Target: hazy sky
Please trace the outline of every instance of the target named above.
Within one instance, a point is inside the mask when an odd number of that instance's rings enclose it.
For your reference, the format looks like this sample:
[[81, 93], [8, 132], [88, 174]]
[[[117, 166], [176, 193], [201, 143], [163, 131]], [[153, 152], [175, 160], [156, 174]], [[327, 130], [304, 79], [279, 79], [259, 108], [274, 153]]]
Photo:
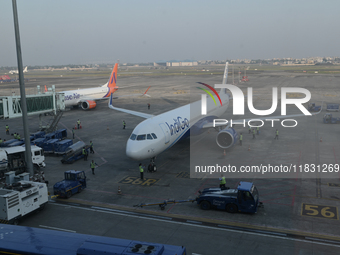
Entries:
[[[101, 63], [115, 63], [118, 58], [122, 62], [152, 62], [162, 60], [184, 59], [203, 60], [248, 59], [259, 59], [289, 57], [297, 58], [313, 56], [340, 56], [339, 49], [340, 1], [290, 0], [279, 1], [271, 0], [223, 0], [219, 1], [181, 0], [162, 1], [158, 0], [148, 1], [116, 0], [17, 0], [21, 43], [24, 65], [55, 65]], [[17, 66], [15, 43], [12, 0], [0, 0], [0, 14], [0, 66]]]

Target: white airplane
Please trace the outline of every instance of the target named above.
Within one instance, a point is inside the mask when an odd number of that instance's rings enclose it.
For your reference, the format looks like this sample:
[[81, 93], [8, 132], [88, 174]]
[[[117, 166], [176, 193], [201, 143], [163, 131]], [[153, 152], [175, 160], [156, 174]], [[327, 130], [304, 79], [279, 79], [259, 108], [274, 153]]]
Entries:
[[[215, 94], [214, 99], [208, 98], [207, 102], [206, 115], [201, 115], [201, 100], [192, 103], [169, 111], [156, 116], [144, 113], [119, 108], [112, 106], [112, 98], [109, 103], [109, 108], [119, 111], [135, 115], [146, 119], [136, 126], [127, 142], [126, 149], [126, 155], [135, 160], [151, 159], [149, 167], [149, 170], [156, 171], [156, 167], [154, 161], [156, 156], [168, 149], [178, 142], [178, 141], [191, 135], [199, 135], [213, 127], [213, 120], [225, 113], [229, 105], [230, 96], [225, 88], [221, 89], [217, 97], [217, 93], [210, 85], [199, 83], [213, 90]], [[225, 124], [215, 125], [224, 128], [218, 132], [216, 139], [217, 145], [222, 148], [226, 149], [235, 145], [238, 140], [239, 136], [235, 129]], [[226, 63], [222, 84], [226, 84], [228, 71], [228, 63]], [[285, 118], [295, 116], [305, 116], [303, 113], [296, 115], [289, 115], [270, 117], [271, 118]], [[267, 119], [268, 117], [258, 119]], [[218, 102], [216, 105], [214, 101]], [[320, 113], [322, 109], [317, 114]]]
[[[12, 74], [18, 74], [18, 70], [10, 70], [9, 73]], [[27, 65], [23, 71], [23, 73], [24, 73], [28, 72], [27, 67], [28, 69]]]
[[[65, 95], [65, 106], [68, 107], [80, 105], [83, 110], [86, 110], [95, 108], [97, 104], [96, 101], [105, 100], [109, 99], [112, 94], [118, 90], [118, 86], [116, 85], [117, 79], [118, 63], [116, 63], [113, 69], [110, 77], [107, 83], [101, 86], [93, 88], [81, 89], [66, 91], [62, 91]], [[144, 94], [138, 94], [126, 95], [124, 96], [144, 95], [148, 96], [146, 93], [149, 87]], [[114, 97], [117, 98], [119, 97]]]

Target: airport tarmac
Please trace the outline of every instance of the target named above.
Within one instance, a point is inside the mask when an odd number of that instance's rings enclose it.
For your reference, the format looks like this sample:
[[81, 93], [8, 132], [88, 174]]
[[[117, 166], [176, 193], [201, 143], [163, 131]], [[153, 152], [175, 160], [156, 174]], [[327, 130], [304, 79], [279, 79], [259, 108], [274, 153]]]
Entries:
[[[252, 181], [257, 186], [263, 206], [255, 215], [240, 213], [232, 214], [216, 210], [202, 211], [196, 203], [188, 203], [168, 205], [163, 212], [156, 206], [139, 208], [133, 206], [143, 203], [162, 202], [167, 199], [185, 199], [196, 198], [200, 189], [219, 186], [218, 178], [190, 179], [190, 138], [178, 143], [156, 158], [157, 172], [144, 174], [145, 182], [139, 179], [138, 162], [128, 159], [125, 154], [126, 142], [135, 126], [144, 119], [109, 109], [106, 102], [100, 102], [95, 109], [87, 111], [76, 109], [65, 111], [58, 127], [67, 129], [70, 138], [72, 129], [79, 118], [83, 128], [76, 131], [74, 142], [83, 141], [88, 144], [92, 140], [94, 144], [95, 154], [89, 154], [88, 161], [79, 160], [71, 165], [63, 165], [60, 161], [61, 157], [46, 156], [45, 175], [50, 184], [49, 189], [52, 194], [54, 183], [63, 179], [64, 170], [85, 170], [89, 186], [84, 191], [67, 200], [59, 199], [47, 206], [46, 210], [22, 220], [21, 225], [33, 226], [46, 225], [40, 222], [39, 216], [56, 227], [65, 228], [59, 209], [54, 209], [58, 204], [67, 206], [76, 214], [81, 214], [85, 221], [97, 222], [96, 214], [77, 211], [74, 207], [91, 209], [95, 207], [119, 211], [123, 214], [133, 213], [161, 217], [165, 220], [184, 222], [218, 228], [224, 228], [248, 232], [254, 232], [291, 239], [291, 243], [283, 245], [284, 254], [339, 254], [340, 244], [338, 208], [340, 204], [340, 175], [327, 179], [321, 172], [317, 177], [300, 178], [296, 176], [288, 178], [260, 178], [250, 175], [244, 176], [243, 181]], [[307, 164], [339, 164], [340, 148], [339, 126], [322, 124], [325, 108], [322, 113], [311, 117], [297, 117], [298, 125], [294, 132], [281, 127], [278, 141], [273, 139], [275, 135], [274, 129], [268, 126], [263, 127], [254, 140], [248, 133], [248, 128], [237, 127], [236, 131], [244, 133], [242, 146], [236, 145], [225, 152], [216, 145], [215, 140], [216, 132], [212, 130], [198, 137], [197, 141], [205, 148], [205, 156], [218, 162], [235, 165], [286, 164], [302, 165]], [[118, 78], [118, 95], [142, 92], [151, 85], [149, 92], [150, 98], [122, 98], [114, 101], [114, 106], [148, 113], [156, 115], [189, 103], [189, 87], [196, 82], [202, 82], [212, 85], [221, 83], [222, 75], [168, 76], [137, 75]], [[285, 72], [263, 72], [249, 76], [249, 82], [240, 84], [239, 88], [253, 87], [255, 107], [266, 109], [271, 106], [271, 87], [303, 87], [311, 92], [313, 103], [340, 103], [340, 93], [337, 87], [340, 81], [340, 75], [326, 75], [296, 74]], [[83, 88], [105, 83], [107, 78], [96, 79], [84, 77], [78, 80], [74, 78], [42, 78], [25, 84], [29, 87], [56, 84], [57, 90]], [[3, 127], [0, 133], [1, 138], [10, 139], [5, 134], [5, 125], [9, 124], [11, 133], [18, 132], [23, 135], [21, 119], [0, 120]], [[29, 132], [36, 132], [39, 125], [38, 116], [29, 116]], [[221, 248], [210, 251], [200, 249], [201, 253], [194, 249], [194, 244], [190, 244], [189, 251], [205, 254], [221, 254]], [[227, 178], [227, 186], [234, 187], [239, 183], [240, 178]], [[93, 158], [99, 166], [95, 171], [95, 175], [91, 175], [90, 162]], [[304, 253], [298, 253], [301, 240], [314, 245], [303, 247]], [[201, 228], [188, 231], [195, 236], [207, 230]], [[187, 246], [184, 240], [171, 240], [172, 244]], [[229, 119], [232, 114], [232, 103], [223, 117]], [[262, 248], [268, 245], [263, 238], [260, 242], [257, 237], [255, 242], [259, 242]], [[294, 114], [298, 112], [289, 106], [288, 114]], [[68, 220], [69, 228], [73, 229], [78, 228]], [[96, 234], [105, 235], [106, 231], [92, 231]], [[249, 245], [249, 250], [256, 252], [256, 246]], [[119, 233], [110, 232], [110, 236], [119, 237]], [[269, 249], [267, 254], [271, 254], [277, 243]], [[75, 214], [69, 213], [65, 217], [75, 218]], [[122, 120], [128, 124], [123, 131]], [[117, 194], [118, 187], [122, 189], [122, 195]], [[151, 109], [147, 110], [147, 103], [151, 103]], [[240, 249], [236, 252], [230, 254], [242, 254]], [[148, 165], [149, 161], [144, 159], [143, 164]], [[334, 116], [339, 117], [340, 113], [335, 112]], [[60, 215], [53, 216], [54, 211]], [[86, 232], [83, 228], [78, 232]], [[51, 118], [46, 116], [45, 121]]]

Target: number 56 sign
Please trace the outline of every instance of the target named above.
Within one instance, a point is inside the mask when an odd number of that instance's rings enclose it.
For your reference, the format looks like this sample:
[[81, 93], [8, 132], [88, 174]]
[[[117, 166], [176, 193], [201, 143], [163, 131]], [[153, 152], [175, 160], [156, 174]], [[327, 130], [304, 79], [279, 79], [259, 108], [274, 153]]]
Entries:
[[306, 216], [316, 217], [321, 218], [334, 219], [338, 220], [338, 212], [337, 207], [332, 206], [318, 205], [306, 204], [302, 204], [302, 208], [301, 215]]

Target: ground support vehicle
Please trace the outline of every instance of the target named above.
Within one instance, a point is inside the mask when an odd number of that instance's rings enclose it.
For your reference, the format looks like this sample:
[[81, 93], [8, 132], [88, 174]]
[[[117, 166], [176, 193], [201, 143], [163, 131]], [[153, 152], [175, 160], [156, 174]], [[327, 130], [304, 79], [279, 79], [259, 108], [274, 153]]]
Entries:
[[33, 140], [44, 137], [45, 135], [45, 131], [39, 131], [30, 135], [34, 137], [33, 138], [32, 140]]
[[256, 213], [259, 206], [262, 206], [262, 204], [259, 200], [259, 194], [257, 189], [252, 182], [248, 182], [240, 181], [238, 185], [235, 189], [225, 188], [208, 188], [198, 192], [201, 193], [196, 199], [198, 205], [200, 205], [201, 209], [206, 210], [213, 208], [225, 210], [230, 213], [241, 212], [252, 213]]
[[[17, 146], [15, 147], [6, 147], [0, 149], [0, 177], [2, 177], [5, 172], [11, 171], [15, 171], [17, 174], [25, 172], [26, 168], [27, 168], [26, 164], [25, 155], [25, 146]], [[33, 145], [31, 146], [32, 160], [33, 166], [36, 171], [40, 168], [45, 167], [45, 160], [44, 153], [43, 149], [37, 146]]]
[[60, 140], [58, 139], [52, 139], [45, 141], [43, 144], [43, 148], [45, 153], [54, 153], [55, 149], [55, 144]]
[[83, 152], [83, 148], [85, 148], [87, 154], [89, 154], [90, 145], [85, 145], [85, 143], [81, 141], [80, 141], [76, 143], [68, 147], [68, 148], [63, 156], [63, 158], [61, 161], [62, 163], [67, 164], [71, 164], [77, 160], [78, 160], [84, 157]]
[[323, 123], [328, 124], [336, 124], [340, 123], [340, 118], [336, 118], [332, 117], [332, 114], [328, 113], [326, 113], [323, 118]]
[[56, 183], [53, 187], [54, 191], [54, 195], [58, 197], [64, 197], [68, 198], [72, 196], [72, 195], [76, 193], [80, 193], [85, 187], [86, 189], [86, 176], [84, 171], [80, 171], [71, 170], [64, 172], [64, 180]]
[[6, 173], [6, 185], [0, 189], [0, 221], [3, 223], [8, 223], [17, 225], [20, 218], [36, 210], [43, 209], [45, 205], [48, 201], [48, 192], [47, 187], [45, 183], [35, 182], [29, 181], [29, 174], [25, 173], [15, 176], [15, 171], [10, 172]]
[[312, 112], [316, 112], [320, 111], [321, 107], [322, 106], [316, 106], [315, 103], [309, 103], [308, 107], [308, 111]]
[[73, 145], [73, 140], [69, 139], [64, 139], [66, 140], [59, 141], [55, 143], [54, 149], [54, 153], [57, 154], [62, 154], [66, 153], [66, 152], [71, 145]]
[[11, 143], [19, 141], [16, 139], [11, 139], [6, 141], [5, 141], [0, 144], [0, 147], [8, 147]]
[[339, 104], [327, 104], [327, 106], [326, 110], [329, 111], [339, 111]]
[[0, 235], [4, 240], [0, 240], [0, 254], [20, 254], [43, 255], [88, 255], [92, 254], [113, 255], [139, 255], [143, 254], [156, 255], [186, 255], [186, 247], [166, 244], [155, 243], [133, 240], [122, 239], [89, 235], [37, 228], [17, 226], [5, 225], [0, 224]]

